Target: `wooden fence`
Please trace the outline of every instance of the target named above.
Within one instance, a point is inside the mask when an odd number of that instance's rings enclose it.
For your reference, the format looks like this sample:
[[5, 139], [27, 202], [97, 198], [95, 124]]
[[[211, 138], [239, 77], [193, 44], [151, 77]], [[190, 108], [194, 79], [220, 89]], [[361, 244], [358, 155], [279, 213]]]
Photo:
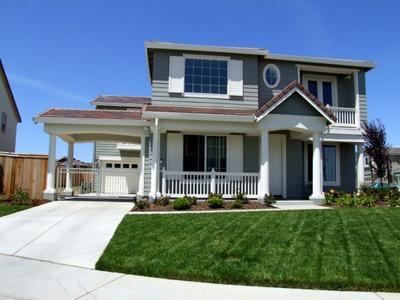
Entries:
[[42, 199], [42, 194], [46, 186], [47, 169], [48, 155], [26, 154], [19, 154], [4, 152], [0, 152], [0, 165], [2, 166], [4, 175], [3, 178], [3, 193], [10, 197], [18, 187], [22, 188], [28, 192], [30, 199]]

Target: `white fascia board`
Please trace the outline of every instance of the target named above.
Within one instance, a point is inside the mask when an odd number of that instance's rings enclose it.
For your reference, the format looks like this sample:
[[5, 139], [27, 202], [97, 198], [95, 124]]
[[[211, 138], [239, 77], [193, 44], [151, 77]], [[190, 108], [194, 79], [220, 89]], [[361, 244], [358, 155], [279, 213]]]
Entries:
[[326, 119], [332, 124], [336, 122], [332, 119], [312, 101], [298, 88], [296, 87], [287, 94], [276, 103], [265, 111], [263, 114], [256, 118], [257, 123], [261, 120], [272, 111], [282, 103], [285, 101], [296, 92], [297, 92], [312, 106]]
[[325, 73], [338, 74], [344, 74], [349, 75], [354, 73], [355, 72], [359, 71], [359, 69], [357, 68], [336, 67], [326, 66], [306, 65], [302, 64], [296, 64], [296, 66], [302, 71], [315, 72]]
[[325, 64], [343, 66], [354, 67], [358, 67], [370, 69], [374, 68], [376, 65], [374, 62], [370, 61], [353, 60], [339, 59], [327, 58], [311, 57], [293, 56], [289, 55], [271, 54], [265, 55], [265, 59], [278, 60], [310, 63]]
[[236, 122], [253, 122], [255, 119], [253, 115], [247, 116], [230, 115], [208, 114], [184, 113], [159, 112], [147, 111], [142, 113], [142, 116], [148, 118], [170, 119], [177, 120], [189, 120], [212, 121], [221, 121], [225, 122], [227, 121]]
[[140, 144], [123, 143], [117, 143], [117, 149], [120, 150], [140, 150], [141, 148]]
[[132, 120], [122, 119], [124, 120], [116, 119], [105, 119], [83, 118], [73, 118], [51, 117], [34, 117], [34, 123], [61, 124], [66, 124], [99, 125], [103, 125], [128, 126], [126, 125], [140, 126], [140, 125], [144, 126], [148, 125], [148, 122], [144, 120]]
[[161, 42], [147, 41], [145, 44], [146, 53], [148, 49], [158, 49], [171, 50], [190, 51], [209, 52], [224, 53], [241, 54], [254, 55], [258, 55], [263, 56], [268, 55], [268, 51], [266, 49], [260, 48], [225, 47], [221, 46], [194, 45], [186, 44], [181, 44]]

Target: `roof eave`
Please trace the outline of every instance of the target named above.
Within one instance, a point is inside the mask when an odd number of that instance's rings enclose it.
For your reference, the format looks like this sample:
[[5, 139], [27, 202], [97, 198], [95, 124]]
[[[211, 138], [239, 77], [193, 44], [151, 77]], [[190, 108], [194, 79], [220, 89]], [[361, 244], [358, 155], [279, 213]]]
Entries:
[[0, 72], [2, 76], [0, 76], [9, 94], [10, 100], [11, 98], [11, 103], [13, 107], [13, 109], [17, 118], [18, 123], [21, 123], [22, 121], [21, 115], [20, 114], [12, 91], [10, 85], [4, 68], [2, 62], [0, 58]]

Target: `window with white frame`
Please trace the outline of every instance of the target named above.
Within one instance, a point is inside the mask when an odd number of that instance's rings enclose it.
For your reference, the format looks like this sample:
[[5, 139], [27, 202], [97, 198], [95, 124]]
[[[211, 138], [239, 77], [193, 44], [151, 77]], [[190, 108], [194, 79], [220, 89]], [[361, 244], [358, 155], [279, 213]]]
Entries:
[[[340, 185], [340, 165], [339, 144], [326, 144], [322, 146], [323, 170], [323, 184], [326, 186], [335, 186]], [[306, 151], [306, 176], [308, 183], [312, 183], [313, 173], [312, 175], [313, 165], [313, 145], [311, 144], [307, 144]]]
[[203, 59], [185, 58], [185, 67], [184, 90], [185, 93], [219, 94], [226, 95], [228, 86], [228, 64], [227, 60], [215, 60]]
[[338, 106], [337, 101], [337, 82], [336, 77], [332, 76], [316, 75], [303, 74], [303, 82], [305, 86], [315, 97], [321, 101], [326, 105], [333, 106]]
[[268, 88], [274, 88], [279, 84], [280, 80], [280, 71], [278, 67], [274, 64], [270, 64], [266, 65], [263, 71], [263, 76], [264, 82]]
[[192, 171], [201, 172], [205, 170], [208, 172], [213, 169], [217, 172], [227, 172], [227, 161], [226, 136], [212, 136], [190, 135], [184, 135], [183, 144], [184, 149], [183, 152], [183, 171]]

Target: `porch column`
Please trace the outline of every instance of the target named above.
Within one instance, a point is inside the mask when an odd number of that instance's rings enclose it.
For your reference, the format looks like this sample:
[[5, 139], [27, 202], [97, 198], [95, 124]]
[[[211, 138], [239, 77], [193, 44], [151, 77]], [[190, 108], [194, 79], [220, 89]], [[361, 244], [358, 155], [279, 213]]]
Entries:
[[144, 180], [145, 160], [145, 139], [146, 139], [145, 135], [142, 135], [141, 138], [141, 146], [140, 155], [139, 174], [139, 179], [138, 190], [137, 194], [138, 198], [142, 198], [144, 195]]
[[160, 146], [159, 144], [160, 138], [160, 134], [158, 124], [158, 117], [155, 121], [155, 125], [152, 129], [152, 157], [151, 178], [151, 187], [150, 191], [149, 198], [151, 202], [155, 201], [156, 198], [158, 193], [158, 185], [159, 179], [158, 181], [159, 173], [159, 150]]
[[322, 157], [321, 153], [322, 149], [321, 142], [321, 132], [317, 132], [313, 134], [313, 173], [312, 190], [312, 194], [309, 198], [317, 203], [321, 203], [324, 198], [323, 192], [322, 167]]
[[43, 198], [47, 200], [56, 200], [55, 179], [56, 149], [56, 135], [54, 134], [49, 134], [49, 142], [48, 163], [47, 178], [45, 191], [43, 193]]
[[263, 200], [265, 194], [269, 194], [270, 193], [269, 186], [269, 132], [264, 130], [261, 134], [260, 151], [260, 172], [258, 192], [259, 196], [259, 200]]
[[67, 164], [66, 183], [66, 187], [64, 190], [64, 194], [67, 196], [72, 196], [73, 189], [72, 188], [72, 170], [73, 166], [74, 148], [74, 143], [72, 142], [68, 142], [68, 149]]
[[358, 191], [360, 191], [360, 187], [365, 183], [364, 168], [364, 159], [363, 148], [363, 144], [359, 143], [361, 144], [357, 144], [357, 187]]

